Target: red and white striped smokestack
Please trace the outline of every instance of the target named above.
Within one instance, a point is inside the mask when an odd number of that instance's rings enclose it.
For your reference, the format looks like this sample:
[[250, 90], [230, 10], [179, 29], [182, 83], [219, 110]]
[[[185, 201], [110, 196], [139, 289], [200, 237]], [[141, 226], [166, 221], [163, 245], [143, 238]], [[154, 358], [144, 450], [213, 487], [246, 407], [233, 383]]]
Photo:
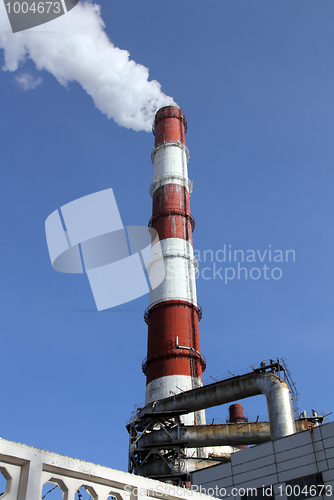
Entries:
[[[158, 233], [162, 250], [165, 269], [165, 278], [162, 284], [151, 292], [149, 304], [145, 317], [148, 324], [148, 354], [143, 369], [147, 376], [146, 397], [146, 404], [202, 385], [202, 372], [205, 368], [205, 361], [200, 352], [199, 332], [198, 325], [201, 313], [197, 303], [195, 276], [196, 262], [193, 255], [192, 236], [194, 222], [191, 216], [189, 198], [192, 185], [188, 178], [187, 162], [189, 155], [185, 143], [186, 121], [181, 109], [174, 106], [165, 106], [156, 113], [153, 129], [155, 136], [155, 146], [152, 156], [154, 167], [154, 177], [151, 187], [151, 194], [153, 198], [153, 211], [150, 224]], [[182, 418], [187, 423], [205, 423], [204, 411]]]

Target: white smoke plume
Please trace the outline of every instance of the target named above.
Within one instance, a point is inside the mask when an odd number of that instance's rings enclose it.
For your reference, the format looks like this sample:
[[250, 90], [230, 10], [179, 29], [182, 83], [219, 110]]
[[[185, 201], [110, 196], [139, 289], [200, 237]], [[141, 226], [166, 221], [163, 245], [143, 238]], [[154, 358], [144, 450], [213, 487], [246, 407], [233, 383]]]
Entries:
[[81, 2], [68, 13], [46, 24], [17, 33], [12, 34], [3, 2], [0, 0], [0, 48], [4, 49], [5, 64], [2, 70], [14, 72], [30, 58], [39, 70], [46, 70], [54, 75], [58, 82], [65, 86], [72, 81], [77, 81], [92, 98], [96, 107], [119, 125], [137, 131], [141, 130], [150, 131], [155, 111], [163, 105], [175, 104], [172, 98], [165, 95], [161, 90], [161, 86], [156, 80], [148, 81], [149, 73], [147, 68], [130, 60], [128, 51], [116, 48], [108, 38], [104, 30], [104, 23], [100, 14], [100, 6], [93, 4], [89, 1]]

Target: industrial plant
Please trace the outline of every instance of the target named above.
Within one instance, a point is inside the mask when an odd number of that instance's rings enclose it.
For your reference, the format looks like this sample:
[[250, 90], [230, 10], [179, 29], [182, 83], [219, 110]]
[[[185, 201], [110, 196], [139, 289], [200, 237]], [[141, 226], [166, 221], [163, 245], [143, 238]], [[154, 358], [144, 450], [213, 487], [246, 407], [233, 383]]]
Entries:
[[[145, 405], [134, 411], [127, 425], [129, 436], [129, 464], [127, 473], [46, 451], [0, 439], [0, 472], [6, 480], [6, 488], [2, 497], [11, 500], [40, 500], [56, 488], [60, 489], [63, 500], [82, 498], [78, 493], [82, 487], [93, 500], [159, 499], [168, 500], [218, 498], [233, 497], [237, 500], [257, 500], [322, 498], [333, 497], [334, 477], [334, 422], [325, 424], [324, 415], [300, 413], [296, 404], [296, 391], [285, 361], [281, 359], [266, 359], [242, 374], [203, 385], [202, 375], [206, 367], [206, 360], [201, 352], [199, 326], [202, 314], [197, 298], [195, 277], [198, 267], [193, 250], [193, 234], [195, 222], [191, 214], [189, 198], [192, 192], [192, 184], [188, 177], [189, 154], [185, 141], [187, 122], [182, 110], [176, 106], [164, 106], [156, 112], [153, 127], [155, 142], [152, 158], [154, 173], [150, 191], [153, 201], [152, 216], [147, 226], [152, 236], [151, 256], [146, 267], [151, 286], [148, 306], [143, 316], [148, 328], [147, 355], [142, 364], [142, 370], [146, 377]], [[269, 421], [248, 421], [238, 401], [261, 394], [266, 397]], [[229, 417], [226, 423], [206, 423], [205, 409], [229, 403]], [[151, 285], [157, 270], [161, 268], [163, 262], [165, 278], [158, 286]], [[42, 487], [49, 484], [50, 488], [42, 497]], [[159, 253], [155, 253], [156, 235], [159, 241]]]
[[[147, 355], [141, 367], [146, 377], [146, 392], [145, 407], [136, 409], [127, 427], [129, 434], [129, 472], [189, 487], [191, 483], [191, 473], [230, 461], [232, 454], [248, 446], [276, 440], [310, 429], [323, 423], [324, 418], [313, 411], [312, 416], [307, 417], [305, 412], [299, 416], [296, 401], [295, 387], [284, 360], [263, 361], [249, 372], [203, 386], [202, 375], [206, 367], [206, 361], [200, 350], [199, 327], [202, 311], [197, 302], [195, 275], [198, 267], [193, 251], [192, 238], [195, 222], [191, 214], [189, 199], [192, 192], [192, 184], [189, 179], [187, 165], [189, 154], [185, 141], [187, 122], [181, 109], [174, 106], [165, 106], [156, 113], [153, 126], [155, 144], [152, 156], [154, 175], [150, 191], [153, 201], [152, 216], [148, 225], [157, 231], [160, 239], [165, 270], [165, 278], [162, 284], [150, 293], [149, 305], [144, 314], [148, 329]], [[233, 402], [261, 394], [266, 396], [269, 418], [268, 422], [250, 422], [245, 419], [242, 405]], [[226, 424], [206, 424], [205, 409], [230, 402], [230, 417]]]

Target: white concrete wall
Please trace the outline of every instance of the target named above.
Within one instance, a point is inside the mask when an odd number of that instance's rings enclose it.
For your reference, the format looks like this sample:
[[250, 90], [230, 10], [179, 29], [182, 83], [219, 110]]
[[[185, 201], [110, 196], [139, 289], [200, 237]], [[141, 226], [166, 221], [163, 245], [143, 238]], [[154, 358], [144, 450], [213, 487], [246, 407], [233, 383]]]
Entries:
[[114, 496], [118, 500], [146, 500], [150, 499], [175, 500], [185, 499], [200, 500], [208, 500], [205, 495], [194, 494], [181, 488], [153, 480], [83, 461], [13, 442], [0, 439], [0, 471], [7, 480], [7, 487], [5, 493], [1, 496], [1, 500], [40, 500], [42, 496], [42, 490], [45, 483], [58, 484], [63, 492], [62, 500], [73, 500], [77, 498], [76, 491], [84, 485], [94, 500], [107, 500], [109, 496]]
[[[237, 452], [231, 456], [231, 462], [192, 473], [192, 485], [202, 486], [202, 490], [208, 492], [209, 488], [215, 489], [226, 488], [227, 495], [231, 495], [236, 500], [240, 499], [240, 495], [231, 494], [232, 488], [258, 488], [273, 485], [276, 499], [286, 500], [287, 496], [284, 493], [285, 482], [317, 473], [322, 473], [325, 484], [331, 486], [334, 493], [334, 422], [314, 428], [312, 433], [308, 430]], [[283, 494], [280, 495], [279, 485], [283, 485]], [[324, 499], [334, 497], [323, 494]]]

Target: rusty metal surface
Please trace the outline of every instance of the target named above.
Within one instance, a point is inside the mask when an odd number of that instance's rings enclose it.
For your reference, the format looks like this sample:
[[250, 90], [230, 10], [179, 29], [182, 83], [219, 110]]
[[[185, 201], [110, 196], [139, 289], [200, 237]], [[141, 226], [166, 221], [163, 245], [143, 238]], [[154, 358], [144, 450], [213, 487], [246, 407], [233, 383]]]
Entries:
[[[142, 435], [139, 445], [139, 449], [151, 448], [155, 446], [161, 449], [162, 447], [170, 448], [172, 442], [174, 446], [184, 444], [188, 447], [193, 448], [199, 447], [224, 446], [250, 445], [263, 443], [271, 440], [271, 436], [269, 422], [262, 421], [260, 422], [241, 422], [209, 425], [183, 426], [179, 430], [176, 428], [169, 432], [169, 436], [164, 430], [153, 431], [146, 435]], [[310, 422], [306, 421], [296, 420], [295, 422], [297, 433], [306, 430], [310, 427]]]
[[304, 419], [305, 420], [298, 420], [300, 419], [296, 420], [295, 421], [296, 432], [300, 432], [306, 430], [310, 429], [309, 428], [314, 426], [315, 425], [311, 422]]
[[244, 414], [243, 411], [243, 406], [240, 404], [237, 403], [230, 406], [229, 407], [229, 422], [244, 422], [245, 420]]
[[158, 459], [151, 462], [144, 463], [140, 468], [137, 473], [139, 475], [161, 480], [161, 481], [165, 481], [169, 479], [173, 479], [184, 476], [186, 478], [188, 473], [208, 467], [220, 464], [224, 461], [228, 461], [231, 456], [227, 455], [225, 460], [216, 460], [194, 459], [181, 460], [180, 471], [177, 475], [175, 472], [175, 465], [171, 462], [162, 459]]
[[263, 422], [241, 423], [237, 423], [218, 424], [212, 425], [186, 426], [170, 430], [168, 435], [164, 430], [155, 430], [141, 437], [139, 444], [140, 449], [156, 447], [169, 449], [172, 442], [174, 446], [183, 444], [190, 448], [232, 445], [230, 446], [242, 445], [259, 444], [271, 440], [269, 422]]
[[279, 384], [287, 388], [287, 384], [270, 373], [261, 374], [249, 373], [249, 374], [233, 377], [182, 393], [156, 402], [155, 405], [146, 405], [138, 414], [139, 419], [149, 415], [153, 415], [156, 413], [163, 413], [166, 411], [182, 411], [185, 413], [192, 411], [208, 408], [228, 403], [236, 400], [258, 395], [262, 393], [262, 388], [258, 383], [263, 377], [273, 379], [273, 384]]
[[155, 146], [168, 142], [175, 142], [179, 141], [185, 144], [185, 133], [187, 129], [187, 123], [185, 118], [181, 109], [175, 106], [165, 106], [157, 111], [155, 118], [153, 130], [155, 137]]
[[[149, 319], [147, 359], [146, 369], [147, 375], [147, 384], [153, 380], [163, 376], [179, 374], [197, 377], [201, 377], [203, 369], [205, 365], [200, 354], [200, 350], [198, 326], [198, 315], [197, 308], [192, 304], [182, 301], [165, 301], [160, 303], [150, 311]], [[192, 348], [192, 350], [179, 349], [176, 345], [176, 340], [177, 336], [180, 345]], [[175, 392], [179, 392], [174, 388], [170, 388]]]
[[[229, 459], [232, 449], [243, 445], [239, 443], [258, 444], [271, 440], [271, 436], [268, 422], [240, 422], [210, 425], [199, 425], [176, 423], [177, 419], [156, 417], [144, 422], [134, 420], [127, 425], [130, 436], [130, 450], [131, 471], [137, 474], [163, 478], [166, 480], [170, 477], [179, 477], [192, 471], [216, 464]], [[314, 422], [303, 418], [295, 421], [296, 428], [298, 432], [307, 430], [314, 426]], [[191, 455], [187, 454], [187, 450], [192, 451]]]
[[185, 413], [196, 411], [231, 402], [260, 394], [264, 394], [267, 400], [272, 439], [277, 439], [295, 432], [289, 389], [287, 383], [271, 372], [257, 372], [235, 377], [218, 382], [189, 391], [149, 404], [138, 413], [138, 418], [143, 418], [147, 415], [153, 415], [158, 412], [181, 410]]

